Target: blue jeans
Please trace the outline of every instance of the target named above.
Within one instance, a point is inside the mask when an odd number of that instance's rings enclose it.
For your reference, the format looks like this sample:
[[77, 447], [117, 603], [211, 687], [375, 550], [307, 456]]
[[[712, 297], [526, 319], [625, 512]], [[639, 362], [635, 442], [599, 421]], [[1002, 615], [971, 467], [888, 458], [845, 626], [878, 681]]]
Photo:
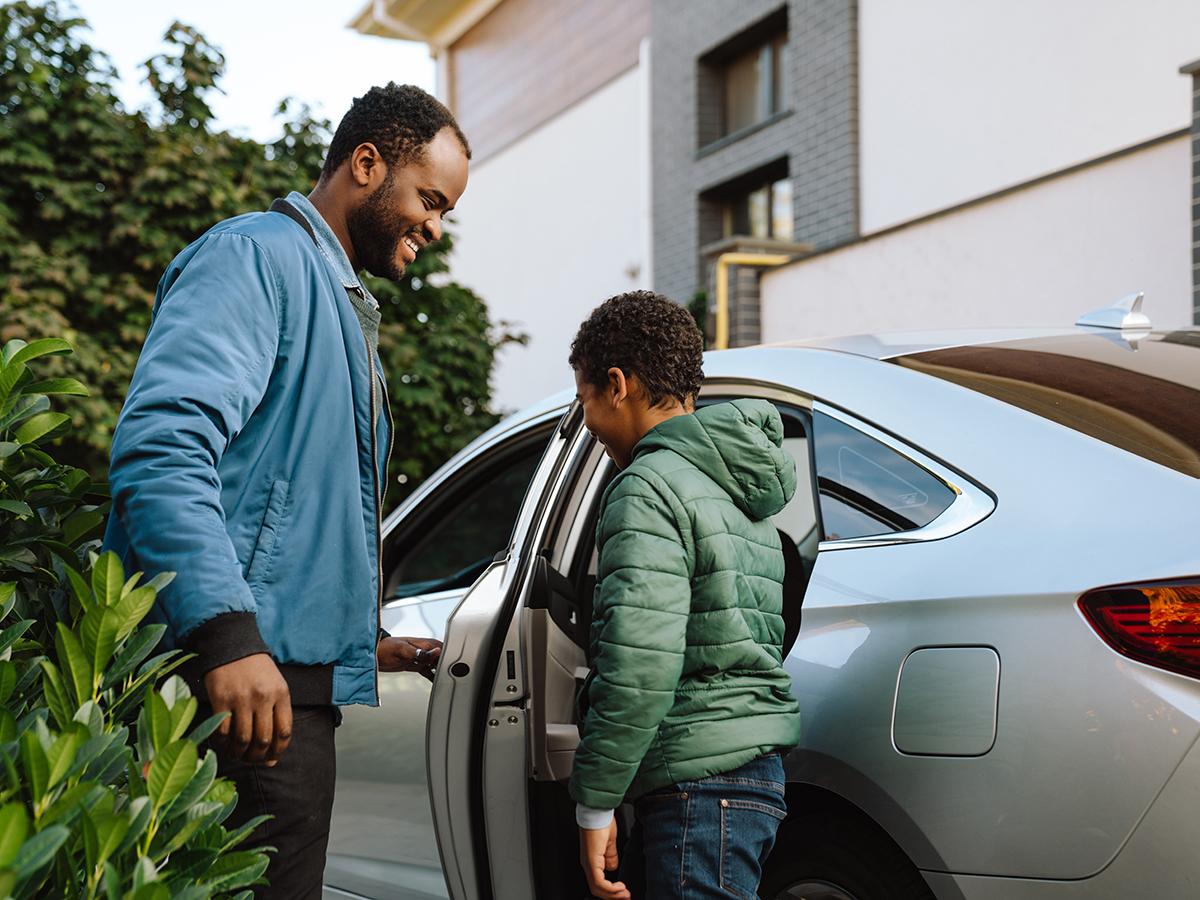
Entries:
[[769, 754], [731, 771], [693, 781], [678, 783], [642, 796], [634, 802], [635, 822], [622, 855], [619, 876], [637, 900], [699, 900], [703, 898], [755, 898], [762, 867], [774, 843], [777, 828], [785, 816], [783, 763], [779, 754]]

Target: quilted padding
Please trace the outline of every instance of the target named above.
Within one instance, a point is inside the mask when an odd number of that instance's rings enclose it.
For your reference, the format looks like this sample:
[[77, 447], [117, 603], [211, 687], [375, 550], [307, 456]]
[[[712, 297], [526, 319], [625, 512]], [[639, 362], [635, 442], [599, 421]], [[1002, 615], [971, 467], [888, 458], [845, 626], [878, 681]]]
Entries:
[[590, 640], [594, 671], [584, 699], [588, 709], [571, 777], [571, 796], [589, 807], [610, 808], [666, 785], [728, 771], [772, 750], [792, 748], [799, 740], [799, 711], [781, 660], [783, 559], [778, 533], [768, 517], [780, 512], [796, 491], [796, 463], [782, 447], [783, 428], [777, 410], [764, 400], [738, 400], [668, 419], [647, 433], [633, 450], [633, 463], [615, 478], [604, 495], [597, 533], [599, 565]]

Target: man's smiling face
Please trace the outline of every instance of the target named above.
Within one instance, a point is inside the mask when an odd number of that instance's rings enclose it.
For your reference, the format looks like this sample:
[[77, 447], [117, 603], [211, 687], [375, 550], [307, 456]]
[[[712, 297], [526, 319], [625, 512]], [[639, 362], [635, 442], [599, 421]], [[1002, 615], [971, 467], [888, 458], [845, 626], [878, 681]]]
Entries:
[[442, 217], [454, 207], [466, 187], [468, 170], [467, 155], [452, 130], [447, 128], [438, 133], [419, 157], [406, 165], [390, 167], [382, 184], [347, 215], [346, 224], [359, 266], [374, 275], [395, 281], [401, 278], [407, 265], [414, 260], [418, 251], [428, 243], [440, 239], [442, 232]]

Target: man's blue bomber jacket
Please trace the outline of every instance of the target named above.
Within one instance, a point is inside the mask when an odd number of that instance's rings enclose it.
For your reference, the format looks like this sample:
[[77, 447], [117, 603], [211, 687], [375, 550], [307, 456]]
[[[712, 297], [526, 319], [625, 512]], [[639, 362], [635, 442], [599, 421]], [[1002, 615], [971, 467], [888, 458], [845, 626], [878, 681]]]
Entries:
[[333, 689], [315, 702], [377, 704], [375, 649], [379, 625], [379, 506], [391, 432], [378, 364], [348, 297], [348, 289], [366, 295], [331, 229], [302, 194], [287, 197], [313, 228], [316, 242], [297, 221], [277, 212], [248, 214], [220, 223], [184, 250], [172, 263], [159, 284], [153, 321], [114, 434], [110, 479], [114, 506], [104, 544], [123, 557], [127, 572], [176, 572], [176, 578], [160, 595], [149, 620], [167, 623], [166, 646], [196, 651], [203, 671], [268, 649], [282, 670], [321, 675]]

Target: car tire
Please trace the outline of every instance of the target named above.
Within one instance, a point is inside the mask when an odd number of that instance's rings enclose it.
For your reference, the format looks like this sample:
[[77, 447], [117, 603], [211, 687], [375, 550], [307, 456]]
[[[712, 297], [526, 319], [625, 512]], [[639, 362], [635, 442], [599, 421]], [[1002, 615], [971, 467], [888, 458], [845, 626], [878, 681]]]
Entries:
[[765, 865], [758, 895], [763, 900], [936, 900], [918, 870], [891, 838], [877, 826], [863, 818], [835, 810], [808, 813], [789, 820], [779, 830], [774, 850]]

